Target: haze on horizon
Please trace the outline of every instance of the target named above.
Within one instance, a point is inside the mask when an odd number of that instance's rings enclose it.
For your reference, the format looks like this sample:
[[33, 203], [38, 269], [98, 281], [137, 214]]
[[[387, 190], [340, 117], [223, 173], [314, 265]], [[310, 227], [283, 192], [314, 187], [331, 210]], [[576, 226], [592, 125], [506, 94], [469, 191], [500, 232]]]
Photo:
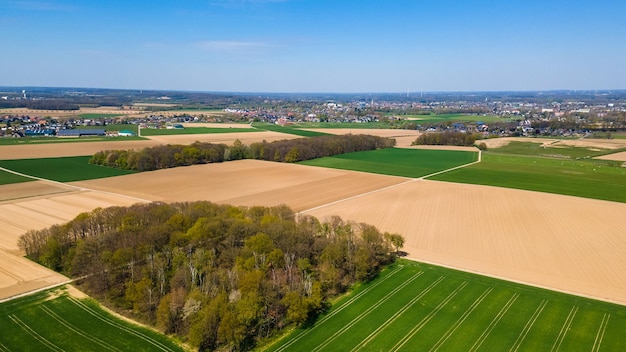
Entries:
[[614, 0], [584, 1], [495, 1], [481, 0], [466, 2], [443, 0], [406, 1], [366, 0], [333, 1], [327, 0], [238, 0], [146, 1], [0, 0], [0, 25], [4, 52], [0, 56], [0, 86], [52, 86], [200, 91], [265, 92], [337, 92], [492, 91], [626, 89], [626, 49], [625, 2]]

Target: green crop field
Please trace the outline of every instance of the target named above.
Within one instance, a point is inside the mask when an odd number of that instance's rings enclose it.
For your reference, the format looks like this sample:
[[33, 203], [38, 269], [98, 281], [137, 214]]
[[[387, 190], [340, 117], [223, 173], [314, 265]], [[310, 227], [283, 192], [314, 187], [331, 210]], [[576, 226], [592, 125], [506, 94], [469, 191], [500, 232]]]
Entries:
[[8, 172], [1, 170], [0, 171], [0, 185], [17, 183], [26, 182], [32, 181], [33, 179], [21, 176]]
[[0, 138], [0, 146], [5, 145], [14, 145], [37, 144], [64, 143], [103, 142], [128, 141], [131, 140], [145, 140], [145, 138], [137, 137], [124, 137], [92, 136], [87, 137], [73, 138], [44, 137], [34, 137], [12, 138]]
[[[585, 150], [578, 148], [549, 148], [545, 151], [541, 148], [533, 149], [529, 152], [523, 152], [524, 146], [514, 145], [506, 149], [499, 148], [482, 154], [482, 162], [471, 166], [431, 177], [430, 179], [453, 182], [488, 185], [568, 195], [621, 202], [626, 202], [626, 168], [620, 166], [619, 162], [592, 159], [588, 156], [601, 152]], [[552, 157], [545, 157], [546, 153]]]
[[400, 259], [396, 264], [388, 268], [375, 280], [359, 287], [335, 303], [326, 315], [320, 316], [312, 326], [296, 330], [264, 349], [268, 351], [434, 351], [623, 351], [626, 347], [626, 340], [623, 335], [626, 330], [626, 307], [513, 283], [425, 264]]
[[0, 304], [0, 351], [185, 351], [182, 347], [167, 336], [122, 320], [105, 311], [92, 299], [77, 299], [69, 296], [59, 288], [6, 302]]
[[205, 134], [228, 133], [238, 133], [253, 132], [257, 132], [258, 130], [251, 128], [219, 128], [197, 127], [188, 127], [181, 129], [161, 129], [141, 128], [141, 136], [151, 136], [170, 135], [193, 134]]
[[49, 158], [31, 159], [9, 160], [0, 160], [0, 167], [15, 171], [27, 175], [63, 182], [69, 182], [101, 178], [130, 174], [135, 172], [127, 170], [122, 170], [94, 165], [87, 163], [92, 156], [80, 156], [78, 157], [69, 157]]
[[366, 172], [415, 178], [425, 176], [440, 171], [476, 161], [478, 152], [431, 150], [391, 148], [385, 149], [351, 153], [316, 159], [301, 162], [302, 164], [309, 165]]

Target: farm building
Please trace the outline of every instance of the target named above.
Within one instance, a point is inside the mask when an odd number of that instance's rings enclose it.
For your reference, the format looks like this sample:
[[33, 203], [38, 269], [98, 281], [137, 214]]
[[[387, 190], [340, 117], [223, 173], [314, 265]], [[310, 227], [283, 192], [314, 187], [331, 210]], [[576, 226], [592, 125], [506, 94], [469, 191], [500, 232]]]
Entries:
[[135, 133], [133, 131], [127, 130], [121, 130], [119, 131], [118, 132], [118, 136], [125, 136], [130, 137], [135, 136]]
[[105, 136], [106, 134], [105, 130], [103, 129], [63, 129], [58, 131], [57, 136], [60, 137], [72, 137], [93, 136]]
[[53, 129], [32, 129], [34, 130], [29, 129], [24, 132], [24, 135], [28, 137], [37, 137], [50, 136], [54, 136], [57, 132]]

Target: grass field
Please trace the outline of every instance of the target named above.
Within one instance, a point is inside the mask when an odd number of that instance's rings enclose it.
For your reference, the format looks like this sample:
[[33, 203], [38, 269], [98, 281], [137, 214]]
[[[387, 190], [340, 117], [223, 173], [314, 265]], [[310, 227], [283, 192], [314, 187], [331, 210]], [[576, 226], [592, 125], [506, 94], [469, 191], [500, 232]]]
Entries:
[[440, 171], [476, 161], [477, 157], [477, 152], [411, 149], [389, 148], [379, 150], [350, 153], [300, 162], [303, 164], [308, 165], [351, 170], [382, 174], [418, 178]]
[[0, 138], [0, 146], [5, 145], [14, 145], [37, 144], [64, 143], [72, 143], [95, 142], [113, 142], [118, 141], [141, 140], [145, 140], [145, 138], [137, 137], [118, 137], [96, 136], [88, 136], [90, 137], [72, 138], [44, 137], [34, 137], [12, 138]]
[[12, 160], [0, 160], [0, 166], [24, 174], [62, 182], [69, 182], [93, 179], [124, 175], [134, 173], [133, 171], [123, 170], [94, 165], [88, 163], [90, 156], [80, 156], [76, 157], [68, 157]]
[[487, 185], [552, 193], [621, 202], [626, 202], [626, 168], [620, 167], [618, 162], [585, 158], [580, 160], [567, 158], [567, 153], [575, 155], [593, 153], [593, 151], [578, 150], [579, 148], [554, 149], [544, 152], [549, 154], [562, 153], [563, 157], [550, 157], [519, 155], [515, 152], [520, 146], [512, 146], [513, 153], [506, 154], [497, 152], [502, 148], [483, 153], [481, 163], [434, 176], [429, 179], [454, 182]]
[[258, 130], [251, 128], [221, 128], [199, 127], [187, 127], [183, 129], [155, 129], [145, 128], [141, 129], [141, 136], [153, 136], [170, 135], [193, 134], [206, 134], [229, 133], [237, 133], [254, 132]]
[[138, 130], [138, 125], [136, 124], [108, 124], [104, 126], [77, 126], [76, 129], [96, 129], [103, 128], [107, 131], [112, 131], [129, 130], [137, 134]]
[[0, 351], [185, 351], [177, 343], [165, 336], [119, 319], [100, 308], [98, 304], [91, 299], [79, 299], [71, 297], [59, 289], [55, 289], [0, 304]]
[[313, 325], [293, 332], [265, 349], [271, 351], [476, 351], [618, 351], [626, 349], [623, 333], [626, 329], [626, 307], [516, 284], [481, 276], [400, 259], [395, 265], [385, 270], [376, 280], [357, 288], [350, 294], [337, 301], [326, 315], [321, 316]]

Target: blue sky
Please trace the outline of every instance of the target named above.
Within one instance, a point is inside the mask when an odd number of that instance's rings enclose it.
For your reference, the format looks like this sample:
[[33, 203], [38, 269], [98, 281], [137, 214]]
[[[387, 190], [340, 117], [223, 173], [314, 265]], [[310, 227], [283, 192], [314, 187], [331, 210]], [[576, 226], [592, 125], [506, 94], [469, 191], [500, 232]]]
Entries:
[[246, 92], [384, 92], [585, 89], [626, 89], [626, 2], [622, 0], [517, 1], [383, 0], [230, 0], [150, 1], [0, 0], [0, 86], [48, 86]]

